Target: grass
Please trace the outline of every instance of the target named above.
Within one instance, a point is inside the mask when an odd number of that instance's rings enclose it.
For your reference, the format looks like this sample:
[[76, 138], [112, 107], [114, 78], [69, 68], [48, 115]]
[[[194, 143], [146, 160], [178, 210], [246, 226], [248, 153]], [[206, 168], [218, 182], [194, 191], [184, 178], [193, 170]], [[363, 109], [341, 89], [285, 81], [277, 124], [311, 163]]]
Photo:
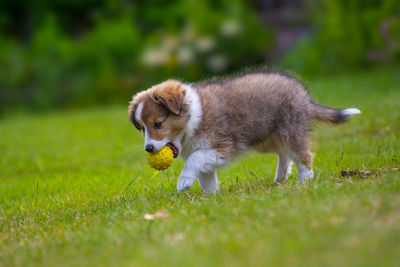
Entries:
[[[310, 81], [311, 92], [320, 103], [340, 107], [357, 107], [364, 112], [344, 125], [337, 127], [317, 125], [312, 133], [315, 179], [302, 186], [296, 182], [297, 170], [292, 174], [287, 183], [280, 185], [272, 184], [277, 156], [251, 153], [218, 172], [222, 190], [215, 196], [208, 196], [202, 193], [198, 184], [186, 193], [178, 193], [175, 188], [183, 162], [178, 159], [169, 170], [157, 174], [147, 165], [141, 137], [128, 121], [126, 107], [102, 108], [93, 110], [7, 117], [0, 120], [0, 265], [29, 266], [42, 265], [65, 266], [144, 265], [250, 266], [280, 265], [321, 266], [398, 266], [400, 262], [400, 172], [392, 172], [363, 179], [358, 177], [346, 178], [338, 176], [342, 169], [361, 169], [365, 170], [398, 168], [400, 164], [400, 77], [398, 68], [346, 74]], [[144, 213], [153, 213], [161, 208], [172, 216], [166, 219], [144, 220]]]

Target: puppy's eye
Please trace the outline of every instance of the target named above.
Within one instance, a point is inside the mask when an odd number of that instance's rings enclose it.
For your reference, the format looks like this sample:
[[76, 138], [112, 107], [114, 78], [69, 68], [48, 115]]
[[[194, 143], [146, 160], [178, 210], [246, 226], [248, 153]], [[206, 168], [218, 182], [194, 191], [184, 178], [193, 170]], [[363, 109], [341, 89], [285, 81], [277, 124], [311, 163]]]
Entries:
[[153, 128], [156, 129], [160, 129], [162, 123], [161, 122], [158, 122], [154, 123], [154, 124]]

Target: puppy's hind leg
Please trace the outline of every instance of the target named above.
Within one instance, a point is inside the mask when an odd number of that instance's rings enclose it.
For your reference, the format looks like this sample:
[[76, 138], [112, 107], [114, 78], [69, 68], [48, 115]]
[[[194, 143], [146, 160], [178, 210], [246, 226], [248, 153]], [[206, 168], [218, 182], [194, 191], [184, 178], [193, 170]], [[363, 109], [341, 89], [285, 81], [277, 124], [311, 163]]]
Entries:
[[297, 146], [294, 146], [293, 149], [291, 157], [297, 165], [299, 176], [298, 178], [299, 182], [303, 182], [313, 177], [312, 162], [312, 154], [309, 149], [310, 144], [308, 138], [304, 138], [301, 143], [297, 143]]
[[274, 179], [274, 183], [278, 183], [285, 182], [287, 178], [291, 171], [291, 166], [292, 162], [290, 158], [289, 153], [286, 151], [280, 151], [278, 154], [279, 158], [278, 159], [278, 163], [276, 171], [276, 174]]
[[[313, 178], [313, 171], [311, 166], [306, 160], [296, 159], [296, 164], [299, 172], [299, 176], [298, 179], [300, 183], [312, 178]], [[311, 154], [310, 152], [310, 156], [311, 158]]]

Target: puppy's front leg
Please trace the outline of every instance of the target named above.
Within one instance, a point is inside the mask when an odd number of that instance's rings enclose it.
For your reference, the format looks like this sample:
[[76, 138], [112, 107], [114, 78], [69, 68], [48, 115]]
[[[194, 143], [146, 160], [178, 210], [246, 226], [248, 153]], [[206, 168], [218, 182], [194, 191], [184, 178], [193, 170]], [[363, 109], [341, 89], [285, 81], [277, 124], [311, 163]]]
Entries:
[[177, 184], [177, 190], [180, 192], [187, 190], [192, 187], [197, 178], [198, 177], [194, 174], [196, 173], [184, 173], [184, 171], [182, 171]]
[[[214, 174], [217, 166], [224, 164], [217, 152], [213, 150], [199, 150], [194, 152], [190, 155], [186, 161], [178, 182], [177, 187], [177, 191], [181, 192], [190, 188], [199, 177], [203, 178], [204, 174]], [[215, 192], [216, 187], [210, 190]], [[206, 191], [210, 191], [207, 187]]]
[[216, 171], [215, 171], [211, 173], [201, 173], [199, 177], [198, 176], [199, 182], [204, 192], [214, 194], [217, 192], [218, 188], [218, 181], [216, 173]]

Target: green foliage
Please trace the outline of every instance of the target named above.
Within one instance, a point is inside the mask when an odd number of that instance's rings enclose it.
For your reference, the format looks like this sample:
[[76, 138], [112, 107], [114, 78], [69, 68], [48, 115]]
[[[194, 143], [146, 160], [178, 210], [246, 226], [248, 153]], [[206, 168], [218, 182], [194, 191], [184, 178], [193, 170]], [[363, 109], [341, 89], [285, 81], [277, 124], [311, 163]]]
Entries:
[[[312, 133], [315, 178], [308, 183], [298, 185], [296, 168], [285, 184], [272, 185], [277, 156], [250, 153], [219, 171], [221, 191], [215, 196], [208, 196], [202, 193], [198, 184], [184, 194], [176, 192], [176, 182], [183, 165], [179, 159], [167, 171], [156, 174], [147, 164], [142, 135], [127, 121], [127, 107], [104, 108], [85, 111], [11, 117], [0, 120], [0, 266], [243, 266], [398, 266], [400, 245], [400, 171], [364, 178], [338, 176], [342, 169], [361, 169], [365, 170], [398, 168], [400, 163], [400, 114], [399, 67], [366, 72], [350, 73], [310, 81], [310, 91], [319, 103], [339, 107], [358, 107], [363, 113], [354, 117], [346, 124], [336, 127], [319, 124]], [[159, 209], [166, 210], [172, 217], [150, 221], [143, 218], [146, 213], [152, 214]]]
[[[259, 63], [263, 56], [264, 45], [272, 41], [272, 34], [267, 30], [262, 29], [253, 10], [247, 7], [242, 0], [229, 1], [223, 0], [217, 2], [208, 1], [175, 0], [156, 3], [145, 1], [132, 4], [115, 1], [90, 1], [82, 3], [65, 1], [45, 1], [40, 5], [32, 4], [32, 12], [36, 14], [33, 30], [26, 30], [30, 33], [25, 43], [21, 42], [22, 36], [11, 38], [12, 34], [4, 32], [5, 42], [0, 42], [0, 87], [2, 91], [0, 101], [0, 110], [15, 105], [28, 106], [40, 109], [46, 109], [54, 107], [89, 105], [99, 103], [127, 103], [134, 93], [171, 76], [188, 80], [195, 80], [217, 73], [239, 68], [245, 65]], [[23, 9], [28, 8], [17, 1], [3, 8], [11, 13], [3, 13], [8, 18], [2, 28], [12, 28], [12, 24], [6, 22], [13, 18], [12, 9]], [[95, 2], [99, 4], [97, 8], [91, 7]], [[82, 13], [82, 19], [76, 16]]]
[[77, 50], [73, 43], [70, 39], [61, 33], [54, 17], [49, 17], [35, 35], [32, 41], [31, 50], [27, 53], [31, 57], [32, 79], [30, 82], [33, 87], [33, 104], [39, 107], [47, 107], [54, 103], [56, 105], [62, 105], [69, 97], [69, 93], [73, 86], [69, 83], [71, 75], [73, 75], [74, 67], [76, 63], [75, 57]]
[[259, 17], [264, 15], [244, 0], [224, 0], [212, 1], [186, 0], [126, 1], [100, 0], [72, 1], [62, 0], [18, 1], [0, 1], [0, 113], [7, 109], [23, 108], [48, 109], [56, 107], [75, 107], [98, 104], [127, 103], [133, 94], [165, 79], [173, 77], [191, 81], [237, 71], [249, 65], [276, 63], [307, 76], [323, 73], [330, 73], [344, 69], [355, 70], [380, 63], [392, 63], [400, 60], [400, 8], [398, 0], [343, 0], [305, 1], [305, 10], [309, 21], [299, 26], [301, 19], [284, 31], [290, 32], [290, 28], [309, 28], [309, 35], [298, 41], [286, 55], [274, 55], [276, 48], [275, 32], [280, 27], [270, 28], [261, 25]]
[[321, 4], [317, 4], [313, 1], [313, 5], [309, 5], [309, 11], [312, 24], [316, 33], [298, 42], [297, 46], [287, 55], [282, 64], [291, 67], [301, 72], [311, 74], [336, 71], [342, 69], [355, 69], [380, 62], [385, 61], [394, 62], [397, 58], [400, 51], [399, 33], [398, 26], [400, 19], [399, 15], [400, 9], [399, 2], [395, 0], [382, 1], [376, 0], [369, 1], [359, 0], [324, 0]]

